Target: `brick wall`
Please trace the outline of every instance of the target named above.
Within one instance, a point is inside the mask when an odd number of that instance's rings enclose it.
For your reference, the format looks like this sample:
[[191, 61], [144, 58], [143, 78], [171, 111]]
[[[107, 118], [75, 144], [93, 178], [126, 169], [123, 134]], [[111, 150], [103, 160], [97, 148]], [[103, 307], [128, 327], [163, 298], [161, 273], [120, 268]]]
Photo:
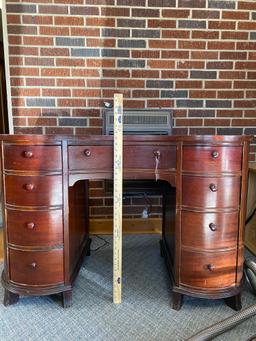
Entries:
[[[102, 132], [102, 110], [104, 101], [111, 101], [116, 90], [123, 92], [125, 97], [125, 108], [170, 108], [174, 117], [174, 134], [256, 134], [256, 51], [256, 1], [232, 0], [33, 0], [21, 1], [7, 0], [9, 50], [14, 127], [16, 133], [34, 133], [97, 134]], [[111, 203], [104, 201], [104, 188], [97, 182], [92, 190], [96, 206], [91, 211], [97, 214], [97, 204], [106, 204], [106, 216]], [[255, 160], [255, 147], [251, 146], [251, 161]]]

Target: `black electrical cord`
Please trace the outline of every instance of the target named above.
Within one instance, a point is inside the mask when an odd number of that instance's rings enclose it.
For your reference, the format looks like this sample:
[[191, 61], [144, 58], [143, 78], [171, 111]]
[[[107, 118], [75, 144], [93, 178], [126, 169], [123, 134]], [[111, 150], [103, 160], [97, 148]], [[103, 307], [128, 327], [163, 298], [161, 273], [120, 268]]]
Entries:
[[100, 235], [95, 235], [95, 237], [103, 241], [104, 243], [98, 247], [94, 249], [90, 249], [90, 251], [95, 252], [96, 252], [101, 249], [105, 247], [110, 244], [107, 240], [102, 237], [98, 236]]

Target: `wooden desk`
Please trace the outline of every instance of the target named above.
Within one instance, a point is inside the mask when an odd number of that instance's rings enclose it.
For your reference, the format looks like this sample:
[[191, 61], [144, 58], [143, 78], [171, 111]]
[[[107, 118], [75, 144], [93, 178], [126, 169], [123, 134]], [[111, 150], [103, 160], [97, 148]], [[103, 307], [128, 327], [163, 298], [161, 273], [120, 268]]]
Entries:
[[[160, 180], [164, 181], [163, 228], [161, 244], [161, 253], [165, 258], [169, 272], [173, 281], [173, 309], [180, 309], [184, 294], [205, 298], [229, 298], [226, 302], [235, 309], [240, 309], [240, 287], [243, 271], [244, 229], [248, 165], [249, 136], [126, 136], [124, 140], [124, 179], [155, 179], [156, 175]], [[71, 305], [72, 284], [78, 272], [84, 254], [89, 254], [88, 179], [113, 179], [113, 139], [109, 136], [91, 136], [85, 137], [1, 135], [1, 152], [5, 231], [5, 265], [2, 277], [2, 282], [5, 289], [4, 305], [16, 303], [20, 295], [47, 295], [55, 293], [62, 293], [64, 306]], [[155, 161], [159, 155], [158, 169]]]

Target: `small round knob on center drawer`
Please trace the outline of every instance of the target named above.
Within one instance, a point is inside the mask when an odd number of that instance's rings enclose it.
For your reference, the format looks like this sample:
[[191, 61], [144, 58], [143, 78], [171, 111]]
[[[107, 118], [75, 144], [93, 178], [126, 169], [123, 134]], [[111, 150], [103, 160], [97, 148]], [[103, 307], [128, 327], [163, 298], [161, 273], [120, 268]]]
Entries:
[[91, 156], [91, 151], [89, 149], [85, 149], [84, 151], [84, 155], [88, 157]]
[[33, 152], [31, 151], [24, 151], [24, 157], [27, 158], [32, 158], [33, 156]]
[[212, 150], [211, 156], [215, 159], [219, 157], [219, 152], [215, 150], [213, 152]]
[[209, 187], [212, 192], [216, 192], [217, 190], [217, 185], [213, 183], [212, 182], [209, 186]]
[[216, 267], [212, 264], [207, 264], [207, 268], [209, 271], [213, 271], [215, 268]]
[[36, 269], [37, 265], [38, 264], [34, 261], [28, 265], [30, 267], [28, 268], [35, 269]]
[[25, 184], [24, 186], [27, 191], [33, 191], [35, 187], [34, 184], [28, 183], [30, 184]]
[[31, 230], [35, 228], [35, 223], [33, 222], [28, 222], [27, 224], [26, 222], [26, 227]]
[[209, 227], [212, 231], [216, 231], [217, 229], [217, 225], [215, 223], [211, 223], [210, 222]]

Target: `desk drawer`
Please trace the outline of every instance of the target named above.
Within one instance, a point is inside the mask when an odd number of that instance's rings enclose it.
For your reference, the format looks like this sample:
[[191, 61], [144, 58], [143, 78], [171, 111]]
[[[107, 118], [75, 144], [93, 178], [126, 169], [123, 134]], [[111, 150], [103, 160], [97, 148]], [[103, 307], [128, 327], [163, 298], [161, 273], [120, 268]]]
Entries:
[[145, 145], [143, 146], [124, 146], [124, 168], [150, 169], [154, 169], [156, 166], [156, 157], [158, 157], [159, 159], [158, 169], [167, 169], [176, 168], [176, 146], [150, 146]]
[[9, 204], [23, 206], [39, 206], [62, 205], [62, 175], [48, 176], [27, 176], [5, 175], [6, 189], [6, 202]]
[[185, 146], [183, 149], [183, 169], [184, 171], [223, 172], [240, 172], [242, 165], [242, 147], [222, 147], [218, 146], [214, 147], [191, 146]]
[[182, 176], [182, 205], [193, 207], [216, 208], [227, 208], [229, 207], [238, 208], [240, 199], [240, 177], [209, 177], [187, 176]]
[[64, 281], [63, 250], [59, 249], [50, 251], [36, 251], [38, 252], [14, 250], [9, 249], [10, 273], [10, 277], [11, 281], [22, 284], [33, 285], [41, 285], [56, 284]]
[[4, 144], [4, 168], [10, 170], [34, 170], [32, 171], [60, 170], [62, 169], [61, 152], [61, 147], [55, 146], [42, 146], [20, 145], [12, 145]]
[[182, 223], [181, 227], [182, 231], [181, 235], [182, 245], [202, 249], [217, 249], [234, 248], [237, 246], [238, 230], [238, 212], [226, 213], [202, 213], [196, 212], [182, 211], [181, 219]]
[[71, 170], [83, 170], [83, 171], [96, 169], [97, 170], [104, 170], [113, 168], [113, 146], [71, 146], [68, 148], [69, 168]]
[[63, 244], [63, 223], [62, 210], [42, 211], [25, 211], [11, 210], [7, 209], [7, 220], [8, 242], [15, 245], [22, 246], [50, 246], [59, 245]]
[[235, 285], [236, 277], [236, 251], [228, 252], [208, 253], [210, 252], [193, 252], [182, 250], [181, 255], [181, 271], [180, 276], [181, 284], [197, 288], [218, 289], [223, 289], [223, 288]]

